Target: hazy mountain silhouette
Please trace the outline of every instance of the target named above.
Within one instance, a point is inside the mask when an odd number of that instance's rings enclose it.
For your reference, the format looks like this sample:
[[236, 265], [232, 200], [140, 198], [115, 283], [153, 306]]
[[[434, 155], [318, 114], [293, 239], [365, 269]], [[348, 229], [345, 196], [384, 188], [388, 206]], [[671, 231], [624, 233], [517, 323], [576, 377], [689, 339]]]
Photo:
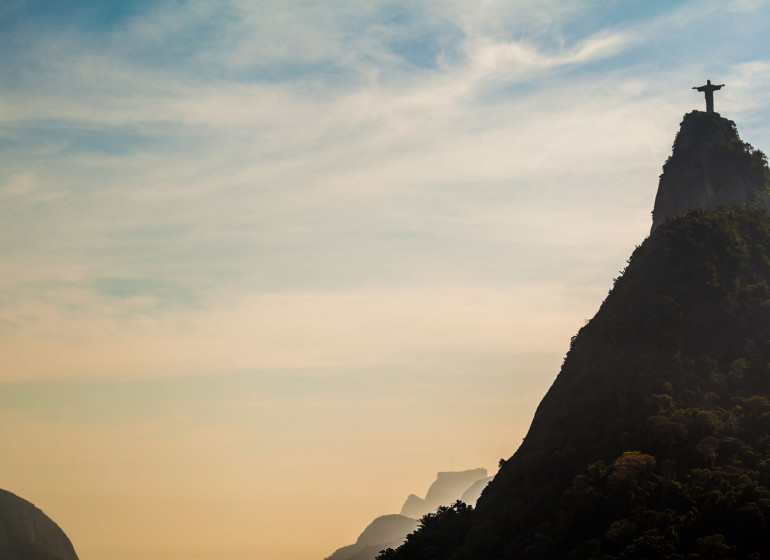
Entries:
[[382, 550], [399, 546], [403, 543], [405, 536], [417, 528], [418, 523], [416, 519], [397, 514], [392, 514], [379, 517], [366, 527], [355, 543], [338, 549], [325, 560], [372, 560]]
[[414, 494], [409, 495], [401, 510], [401, 515], [414, 518], [418, 518], [437, 509], [440, 505], [448, 505], [461, 498], [473, 486], [483, 480], [489, 481], [486, 470], [481, 468], [457, 472], [437, 472], [437, 478], [431, 485], [424, 499], [420, 498]]
[[717, 115], [697, 112], [686, 115], [661, 179], [655, 206], [655, 223], [650, 237], [636, 250], [596, 315], [574, 338], [559, 375], [540, 404], [525, 440], [483, 492], [475, 511], [458, 504], [422, 519], [419, 527], [400, 548], [381, 553], [380, 560], [627, 559], [697, 560], [737, 558], [770, 559], [770, 272], [770, 218], [763, 208], [770, 172], [763, 154], [740, 141], [733, 123]]
[[40, 510], [31, 503], [5, 490], [0, 490], [0, 560], [79, 560], [70, 541], [63, 531], [48, 517]]
[[431, 485], [424, 500], [411, 493], [407, 499], [400, 514], [383, 515], [377, 518], [365, 528], [355, 543], [337, 550], [325, 560], [372, 560], [382, 550], [399, 546], [403, 543], [406, 536], [417, 528], [418, 524], [417, 518], [442, 506], [450, 504], [460, 499], [474, 505], [484, 487], [491, 479], [484, 468], [455, 472], [439, 472], [436, 479]]
[[[493, 478], [494, 477], [486, 477], [477, 481], [462, 494], [459, 499], [466, 504], [474, 506], [486, 487]], [[448, 505], [455, 501], [451, 500], [445, 503]]]

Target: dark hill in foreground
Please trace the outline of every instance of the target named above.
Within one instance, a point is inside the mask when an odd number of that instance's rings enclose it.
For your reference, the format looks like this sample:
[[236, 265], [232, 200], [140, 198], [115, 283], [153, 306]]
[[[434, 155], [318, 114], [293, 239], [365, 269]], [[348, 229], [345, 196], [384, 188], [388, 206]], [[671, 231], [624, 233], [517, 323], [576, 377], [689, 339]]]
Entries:
[[712, 545], [742, 553], [770, 553], [765, 517], [770, 516], [770, 370], [770, 220], [764, 212], [746, 209], [713, 213], [698, 211], [668, 222], [635, 252], [627, 269], [595, 317], [575, 339], [558, 378], [539, 407], [529, 433], [519, 451], [506, 464], [480, 501], [476, 520], [479, 525], [469, 537], [467, 558], [553, 558], [572, 553], [572, 557], [684, 558]]
[[[380, 554], [385, 560], [596, 559], [653, 559], [686, 560], [729, 558], [770, 559], [770, 236], [770, 221], [757, 195], [755, 203], [709, 211], [693, 200], [691, 211], [667, 220], [634, 252], [627, 267], [593, 319], [574, 338], [560, 373], [538, 408], [527, 437], [483, 493], [475, 511], [459, 503], [424, 518], [402, 547]], [[752, 166], [737, 171], [757, 177], [755, 165], [761, 161], [762, 177], [768, 176], [764, 155], [730, 139], [733, 150], [747, 156], [729, 159], [730, 165]], [[720, 189], [732, 175], [715, 164], [708, 170], [710, 185], [701, 182], [699, 188]], [[691, 169], [682, 163], [666, 169], [660, 183], [675, 184], [677, 169]], [[720, 142], [706, 133], [695, 142]], [[754, 184], [759, 194], [766, 191], [766, 181]]]
[[31, 503], [5, 490], [0, 490], [0, 560], [79, 560], [69, 539], [57, 524]]

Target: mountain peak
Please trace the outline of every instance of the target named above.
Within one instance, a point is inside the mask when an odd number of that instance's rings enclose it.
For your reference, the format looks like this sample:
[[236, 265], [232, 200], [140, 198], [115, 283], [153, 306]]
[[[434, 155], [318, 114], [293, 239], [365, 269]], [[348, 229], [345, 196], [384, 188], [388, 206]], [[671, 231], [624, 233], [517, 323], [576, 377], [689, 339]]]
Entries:
[[674, 143], [672, 154], [664, 165], [654, 205], [652, 231], [668, 219], [696, 208], [714, 210], [724, 206], [763, 206], [770, 210], [770, 176], [765, 155], [740, 139], [735, 123], [715, 113], [694, 111], [685, 115]]
[[452, 472], [438, 472], [436, 480], [431, 485], [424, 499], [412, 494], [408, 497], [401, 510], [400, 514], [414, 518], [419, 518], [442, 505], [449, 505], [460, 497], [465, 491], [469, 490], [476, 482], [487, 479], [487, 471], [483, 467], [464, 471]]
[[657, 558], [664, 560], [735, 558], [770, 558], [770, 254], [770, 215], [761, 208], [767, 197], [770, 174], [764, 154], [740, 140], [734, 123], [715, 113], [693, 112], [684, 117], [672, 154], [664, 166], [655, 205], [653, 232], [635, 251], [596, 314], [573, 338], [558, 376], [539, 405], [525, 439], [492, 480], [471, 512], [460, 503], [425, 519], [398, 550], [384, 550], [377, 560], [541, 560], [564, 557], [572, 560]]

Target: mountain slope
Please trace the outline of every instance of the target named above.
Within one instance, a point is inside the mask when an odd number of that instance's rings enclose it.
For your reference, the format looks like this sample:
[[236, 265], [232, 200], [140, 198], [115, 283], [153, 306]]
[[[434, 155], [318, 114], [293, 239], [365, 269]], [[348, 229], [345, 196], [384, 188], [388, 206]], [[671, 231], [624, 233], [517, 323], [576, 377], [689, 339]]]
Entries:
[[69, 539], [59, 527], [40, 510], [31, 503], [5, 490], [0, 490], [0, 559], [5, 560], [79, 560]]
[[[709, 558], [770, 558], [770, 372], [770, 217], [759, 207], [767, 184], [753, 183], [751, 201], [735, 194], [738, 205], [711, 212], [703, 209], [697, 190], [740, 190], [744, 184], [733, 177], [768, 176], [765, 158], [733, 136], [727, 140], [738, 157], [724, 159], [723, 166], [709, 159], [708, 180], [694, 188], [689, 171], [698, 165], [684, 160], [665, 167], [660, 189], [681, 183], [690, 193], [668, 221], [662, 222], [636, 251], [595, 317], [575, 336], [558, 377], [539, 406], [525, 441], [484, 491], [474, 512], [458, 507], [424, 520], [401, 548], [381, 555], [382, 560], [437, 559], [665, 558], [671, 560]], [[734, 128], [717, 114], [689, 144], [719, 144], [714, 131]]]
[[338, 549], [325, 560], [372, 560], [381, 550], [401, 545], [404, 541], [405, 536], [415, 529], [418, 523], [415, 519], [399, 514], [391, 514], [378, 517], [368, 525], [358, 538], [356, 543]]
[[[637, 451], [649, 456], [648, 473], [683, 485], [697, 468], [723, 467], [766, 486], [764, 461], [770, 460], [767, 431], [757, 430], [770, 406], [770, 252], [770, 220], [762, 211], [743, 209], [713, 213], [697, 210], [662, 225], [634, 254], [628, 267], [593, 320], [576, 337], [559, 376], [539, 406], [525, 441], [482, 495], [476, 514], [477, 529], [470, 535], [465, 558], [551, 558], [566, 554], [585, 540], [602, 537], [616, 518], [586, 534], [569, 527], [568, 489], [578, 475], [586, 476], [588, 466], [601, 461], [610, 466], [626, 452]], [[746, 417], [747, 400], [757, 411]], [[764, 508], [762, 516], [770, 515], [770, 508]]]
[[404, 541], [406, 536], [418, 526], [417, 518], [422, 516], [444, 504], [450, 504], [460, 498], [470, 504], [475, 504], [481, 492], [491, 478], [488, 478], [486, 469], [479, 468], [462, 471], [437, 473], [436, 479], [429, 488], [425, 498], [420, 498], [414, 494], [410, 494], [403, 506], [400, 514], [383, 515], [377, 518], [365, 528], [355, 543], [339, 548], [325, 560], [372, 560], [382, 550], [401, 545]]

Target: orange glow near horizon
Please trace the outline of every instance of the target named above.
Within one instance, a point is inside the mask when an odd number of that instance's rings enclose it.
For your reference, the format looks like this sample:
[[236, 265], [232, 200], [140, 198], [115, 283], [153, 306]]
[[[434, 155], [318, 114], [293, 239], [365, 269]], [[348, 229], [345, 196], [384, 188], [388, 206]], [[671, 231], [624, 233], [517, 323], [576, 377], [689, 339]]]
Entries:
[[578, 330], [594, 315], [632, 251], [648, 235], [657, 182], [683, 114], [703, 103], [690, 86], [707, 77], [722, 84], [718, 108], [736, 122], [753, 146], [770, 148], [768, 3], [751, 0], [720, 2], [347, 1], [335, 2], [220, 0], [77, 2], [6, 0], [0, 8], [0, 363], [0, 487], [33, 502], [65, 530], [82, 560], [319, 560], [353, 541], [376, 516], [398, 512], [410, 493], [423, 495], [438, 472], [484, 467], [493, 475], [500, 459], [514, 454]]

